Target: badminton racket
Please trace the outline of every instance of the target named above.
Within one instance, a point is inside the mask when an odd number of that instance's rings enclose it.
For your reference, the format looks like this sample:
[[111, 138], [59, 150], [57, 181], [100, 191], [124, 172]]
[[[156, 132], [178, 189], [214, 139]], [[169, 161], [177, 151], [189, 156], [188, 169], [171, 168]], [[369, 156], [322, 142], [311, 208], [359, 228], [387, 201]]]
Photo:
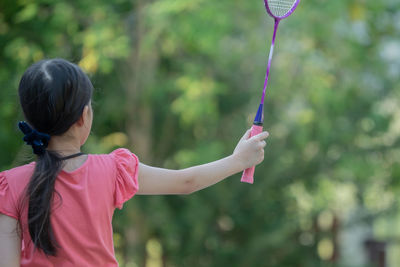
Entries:
[[[265, 6], [268, 14], [275, 19], [274, 30], [271, 44], [270, 49], [268, 62], [266, 74], [261, 101], [259, 106], [252, 126], [251, 131], [250, 137], [258, 134], [262, 132], [263, 128], [264, 112], [264, 102], [269, 75], [271, 64], [274, 48], [276, 35], [279, 23], [282, 19], [286, 18], [292, 14], [299, 4], [300, 0], [264, 0]], [[255, 168], [254, 166], [245, 170], [244, 171], [240, 182], [244, 182], [252, 184], [254, 181], [254, 174]]]

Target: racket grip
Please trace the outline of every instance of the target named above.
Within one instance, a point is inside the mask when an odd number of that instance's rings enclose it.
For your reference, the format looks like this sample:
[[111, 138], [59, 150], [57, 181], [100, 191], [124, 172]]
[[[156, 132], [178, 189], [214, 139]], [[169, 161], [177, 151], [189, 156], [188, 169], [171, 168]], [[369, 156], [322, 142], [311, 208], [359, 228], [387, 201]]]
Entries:
[[[255, 166], [249, 168], [244, 170], [242, 175], [241, 182], [250, 183], [248, 184], [253, 184], [254, 180], [254, 176]], [[251, 129], [250, 137], [251, 137], [260, 133], [263, 131], [263, 126], [255, 125], [253, 125]]]

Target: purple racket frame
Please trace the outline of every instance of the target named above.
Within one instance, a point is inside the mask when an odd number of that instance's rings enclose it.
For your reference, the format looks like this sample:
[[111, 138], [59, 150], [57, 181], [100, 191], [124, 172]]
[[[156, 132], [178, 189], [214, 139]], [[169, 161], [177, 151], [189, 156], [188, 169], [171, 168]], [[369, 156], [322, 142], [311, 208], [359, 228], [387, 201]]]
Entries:
[[[264, 103], [268, 81], [274, 49], [276, 35], [279, 23], [282, 19], [286, 18], [292, 14], [297, 7], [301, 0], [296, 0], [293, 5], [291, 9], [283, 16], [278, 17], [274, 15], [271, 11], [268, 4], [268, 0], [264, 0], [264, 4], [267, 11], [270, 16], [274, 18], [275, 21], [274, 26], [274, 30], [270, 49], [268, 62], [263, 91], [261, 101], [254, 120], [250, 135], [250, 137], [258, 134], [262, 132], [263, 128], [264, 114]], [[254, 181], [254, 174], [255, 168], [254, 166], [245, 170], [244, 171], [241, 180], [243, 182], [252, 184]]]
[[272, 39], [270, 51], [267, 68], [266, 76], [264, 84], [263, 95], [262, 94], [261, 104], [264, 104], [264, 100], [266, 91], [266, 86], [267, 88], [269, 74], [274, 48], [276, 35], [279, 24], [279, 23], [282, 19], [286, 18], [292, 14], [297, 7], [300, 1], [300, 0], [296, 1], [293, 6], [288, 13], [283, 16], [279, 17], [273, 15], [270, 9], [268, 4], [268, 0], [264, 0], [264, 4], [267, 11], [269, 15], [275, 19], [273, 36]]

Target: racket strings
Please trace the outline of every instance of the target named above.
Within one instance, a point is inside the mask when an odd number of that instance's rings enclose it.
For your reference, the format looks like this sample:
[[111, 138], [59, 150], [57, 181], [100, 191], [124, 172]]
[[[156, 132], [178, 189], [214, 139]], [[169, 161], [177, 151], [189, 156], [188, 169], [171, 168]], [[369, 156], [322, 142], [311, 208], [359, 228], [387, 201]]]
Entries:
[[267, 3], [270, 10], [273, 15], [277, 17], [282, 17], [284, 16], [292, 9], [296, 2], [295, 0], [267, 0]]

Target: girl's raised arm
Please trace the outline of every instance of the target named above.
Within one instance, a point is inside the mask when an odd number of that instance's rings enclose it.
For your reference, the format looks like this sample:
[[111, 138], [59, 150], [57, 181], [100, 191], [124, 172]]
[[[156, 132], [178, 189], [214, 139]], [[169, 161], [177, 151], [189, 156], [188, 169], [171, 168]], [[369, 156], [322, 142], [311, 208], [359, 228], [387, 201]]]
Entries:
[[139, 168], [139, 190], [137, 194], [159, 195], [162, 194], [189, 194], [212, 185], [232, 175], [252, 166], [259, 164], [264, 158], [264, 148], [267, 143], [263, 140], [268, 137], [268, 133], [264, 132], [249, 139], [250, 131], [249, 129], [238, 143], [232, 155], [213, 162], [180, 170], [172, 170], [153, 167], [140, 163]]
[[15, 267], [20, 266], [21, 239], [19, 233], [19, 228], [17, 220], [13, 218], [0, 213], [0, 266], [5, 267]]

